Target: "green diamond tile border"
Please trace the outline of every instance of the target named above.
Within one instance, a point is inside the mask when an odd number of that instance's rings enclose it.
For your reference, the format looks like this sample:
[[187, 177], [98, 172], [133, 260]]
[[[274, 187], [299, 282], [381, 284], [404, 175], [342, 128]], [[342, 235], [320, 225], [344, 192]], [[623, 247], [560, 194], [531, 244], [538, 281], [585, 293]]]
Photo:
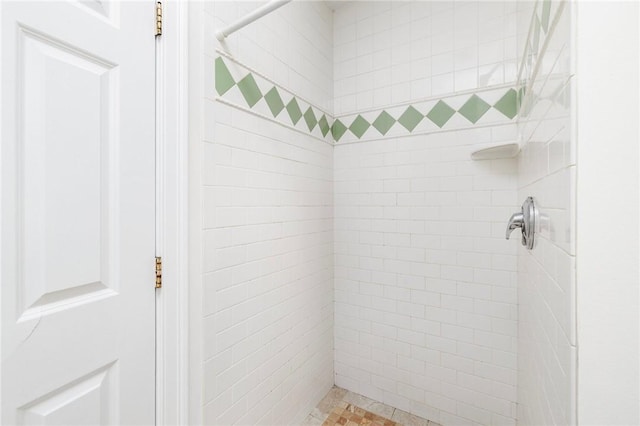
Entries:
[[307, 125], [309, 129], [309, 132], [313, 130], [317, 124], [317, 120], [314, 114], [312, 107], [311, 108], [310, 106], [304, 114], [304, 118]]
[[289, 115], [293, 124], [296, 125], [302, 116], [302, 113], [298, 104], [295, 97], [291, 99], [291, 101], [287, 104], [286, 108]]
[[[263, 97], [274, 119], [286, 125], [292, 124], [298, 130], [318, 137], [327, 138], [334, 142], [360, 140], [372, 126], [381, 137], [387, 137], [390, 130], [396, 126], [400, 126], [410, 133], [414, 132], [418, 125], [426, 118], [436, 125], [439, 129], [454, 128], [461, 124], [447, 125], [455, 114], [459, 114], [474, 125], [492, 108], [499, 112], [507, 119], [512, 120], [519, 114], [524, 94], [524, 87], [507, 88], [499, 99], [492, 105], [488, 103], [479, 96], [484, 91], [471, 95], [457, 111], [447, 103], [447, 99], [458, 95], [452, 94], [436, 101], [425, 116], [419, 109], [426, 107], [422, 101], [406, 107], [400, 116], [396, 118], [389, 111], [402, 112], [392, 105], [376, 112], [371, 110], [371, 117], [377, 117], [371, 123], [358, 112], [346, 116], [335, 118], [325, 113], [320, 109], [308, 103], [280, 86], [274, 85], [265, 94], [261, 93], [253, 72], [249, 70], [245, 76], [237, 81], [222, 56], [215, 59], [215, 90], [222, 99], [235, 86], [237, 86], [248, 107], [253, 109]], [[375, 133], [368, 133], [367, 139], [375, 137]], [[286, 123], [282, 120], [287, 115], [291, 121]], [[303, 117], [305, 125], [297, 125]], [[291, 99], [285, 104], [283, 96]], [[237, 76], [236, 67], [232, 69]], [[288, 114], [281, 114], [284, 109]], [[305, 108], [304, 113], [301, 106]]]
[[318, 122], [323, 137], [326, 137], [327, 133], [331, 130], [330, 129], [326, 115], [323, 115], [319, 121]]
[[390, 114], [383, 110], [374, 121], [372, 124], [375, 129], [383, 135], [385, 135], [396, 122], [396, 121]]
[[412, 106], [409, 106], [401, 116], [399, 117], [398, 122], [410, 132], [412, 132], [419, 123], [424, 119], [424, 115]]
[[517, 92], [517, 108], [519, 112], [526, 94], [526, 89], [523, 85]]
[[456, 111], [452, 108], [445, 102], [440, 99], [429, 112], [426, 117], [430, 120], [440, 128], [444, 126], [455, 113]]
[[468, 99], [458, 112], [468, 120], [474, 124], [492, 107], [488, 103], [483, 100], [478, 96], [474, 94]]
[[274, 86], [270, 91], [266, 93], [264, 97], [267, 104], [274, 117], [277, 117], [280, 112], [285, 108], [284, 104], [276, 87]]
[[218, 95], [223, 95], [236, 84], [232, 76], [222, 58], [218, 57], [215, 61], [215, 85]]
[[[332, 129], [334, 118], [330, 115], [287, 90], [232, 59], [221, 55], [215, 59], [214, 74], [215, 88], [218, 95], [221, 99], [228, 97], [228, 93], [236, 85], [246, 103], [240, 106], [256, 109], [259, 102], [264, 98], [266, 106], [271, 114], [267, 113], [264, 117], [270, 119], [272, 115], [274, 120], [288, 126], [292, 125], [298, 130], [330, 143], [334, 141]], [[263, 94], [257, 82], [267, 81], [267, 84], [272, 84], [271, 89]], [[303, 117], [306, 126], [299, 126], [299, 122]], [[242, 79], [238, 74], [239, 69], [246, 70], [242, 74]], [[237, 64], [237, 67], [229, 68], [229, 63]], [[238, 102], [237, 98], [231, 98], [233, 103]], [[335, 129], [339, 134], [339, 125]], [[288, 99], [286, 105], [284, 99]], [[286, 110], [287, 114], [281, 113]]]
[[516, 116], [518, 107], [518, 94], [515, 89], [510, 89], [494, 104], [494, 108], [501, 112], [502, 114], [511, 119], [512, 119]]
[[551, 4], [551, 0], [543, 0], [541, 25], [545, 33], [547, 33], [549, 29], [550, 17]]
[[251, 108], [262, 98], [262, 94], [252, 74], [248, 74], [248, 75], [238, 82], [237, 85], [246, 101]]
[[[394, 126], [401, 126], [411, 134], [426, 117], [439, 128], [445, 130], [451, 118], [458, 114], [473, 124], [475, 124], [492, 108], [501, 113], [506, 119], [513, 120], [518, 114], [523, 89], [506, 88], [499, 99], [492, 106], [477, 94], [472, 94], [458, 111], [449, 105], [446, 100], [458, 95], [452, 95], [436, 101], [425, 117], [418, 108], [424, 108], [426, 101], [407, 106], [396, 120], [386, 109], [379, 111], [373, 123], [368, 123], [362, 115], [355, 113], [346, 117], [339, 117], [334, 125], [334, 139], [337, 143], [343, 138], [345, 129], [350, 130], [357, 139], [361, 139], [369, 127], [373, 126], [380, 136], [386, 136]], [[453, 125], [448, 127], [452, 129], [463, 124], [459, 120]], [[497, 89], [491, 89], [492, 97], [500, 94]], [[354, 139], [352, 137], [343, 139], [348, 141]], [[500, 119], [493, 116], [492, 120]]]
[[360, 115], [359, 114], [349, 127], [349, 129], [359, 140], [362, 136], [371, 125], [371, 124]]
[[534, 25], [534, 32], [532, 41], [532, 48], [533, 52], [537, 53], [539, 52], [540, 40], [540, 36], [541, 36], [540, 32], [542, 24], [541, 23], [539, 18], [537, 14], [535, 14], [534, 17], [535, 24]]
[[340, 140], [347, 130], [347, 127], [343, 124], [341, 120], [337, 119], [336, 119], [331, 127], [332, 136], [336, 142]]

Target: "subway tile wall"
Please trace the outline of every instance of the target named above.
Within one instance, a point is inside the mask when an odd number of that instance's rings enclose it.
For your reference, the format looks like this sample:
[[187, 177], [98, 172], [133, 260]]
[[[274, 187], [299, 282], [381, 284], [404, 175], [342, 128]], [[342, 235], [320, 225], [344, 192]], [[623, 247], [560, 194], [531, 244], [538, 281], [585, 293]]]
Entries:
[[[335, 384], [446, 425], [515, 424], [517, 371], [517, 239], [504, 240], [505, 222], [517, 207], [517, 159], [471, 162], [469, 153], [484, 145], [517, 140], [517, 126], [505, 119], [469, 127], [460, 116], [460, 123], [447, 131], [421, 134], [388, 133], [383, 140], [360, 142], [354, 138], [342, 140], [334, 147], [335, 251]], [[353, 2], [334, 11], [334, 115], [339, 118], [381, 109], [406, 109], [406, 104], [437, 98], [468, 98], [473, 91], [482, 97], [503, 86], [515, 87], [517, 75], [516, 5], [512, 2]]]
[[[212, 60], [216, 57], [215, 50], [219, 49], [272, 79], [280, 86], [324, 110], [331, 111], [333, 107], [333, 73], [331, 68], [333, 61], [333, 13], [323, 1], [292, 2], [292, 3], [255, 21], [229, 37], [222, 43], [218, 42], [213, 31], [205, 31], [205, 52]], [[251, 12], [265, 3], [257, 1], [218, 1], [208, 0], [206, 4], [207, 15], [205, 25], [209, 28], [218, 29]]]
[[335, 365], [337, 385], [445, 425], [488, 424], [515, 424], [516, 406], [516, 338], [517, 326], [516, 285], [516, 248], [519, 239], [504, 240], [505, 221], [516, 208], [517, 162], [513, 159], [472, 162], [469, 156], [478, 144], [515, 136], [515, 125], [505, 127], [466, 130], [335, 146]]
[[215, 30], [260, 6], [259, 2], [215, 1], [204, 4], [204, 71], [205, 75], [202, 201], [203, 326], [203, 424], [299, 424], [333, 385], [333, 146], [315, 135], [302, 132], [262, 118], [249, 111], [218, 101], [214, 80], [215, 62], [221, 52], [277, 82], [279, 86], [321, 109], [331, 108], [332, 91], [332, 12], [323, 2], [294, 2], [237, 32], [220, 44], [214, 37]]
[[524, 145], [519, 160], [518, 201], [522, 201], [528, 196], [534, 196], [540, 213], [536, 245], [533, 251], [519, 250], [518, 263], [518, 291], [519, 313], [518, 348], [518, 419], [521, 424], [576, 425], [576, 337], [575, 216], [575, 184], [576, 174], [575, 135], [572, 129], [572, 60], [571, 56], [572, 2], [546, 1], [518, 2], [519, 26], [532, 29], [522, 34], [521, 45], [522, 69], [521, 84], [527, 88], [518, 120], [519, 131]]
[[[419, 134], [389, 133], [383, 140], [347, 138], [334, 148], [316, 135], [301, 132], [216, 100], [214, 78], [206, 78], [205, 115], [216, 119], [205, 123], [203, 198], [204, 294], [205, 424], [283, 424], [300, 421], [333, 383], [335, 358], [335, 384], [443, 424], [514, 424], [517, 414], [522, 424], [570, 424], [572, 420], [575, 350], [572, 296], [574, 290], [573, 195], [575, 164], [569, 121], [568, 14], [557, 2], [350, 2], [332, 13], [323, 2], [295, 2], [247, 27], [220, 45], [213, 36], [214, 30], [260, 5], [254, 2], [214, 2], [205, 4], [205, 75], [213, 76], [216, 58], [222, 54], [328, 114], [345, 117], [436, 99], [503, 91], [520, 83], [527, 87], [524, 118], [517, 125], [504, 119]], [[535, 252], [518, 252], [518, 240], [504, 241], [505, 222], [527, 195], [534, 195], [541, 207], [542, 227]], [[517, 140], [519, 133], [526, 142], [521, 158], [471, 162], [468, 154], [482, 145]], [[537, 10], [538, 36], [527, 30]], [[522, 318], [518, 326], [518, 299]]]
[[334, 20], [334, 112], [336, 116], [418, 100], [428, 97], [515, 82], [517, 73], [516, 2], [472, 1], [354, 1], [336, 10]]

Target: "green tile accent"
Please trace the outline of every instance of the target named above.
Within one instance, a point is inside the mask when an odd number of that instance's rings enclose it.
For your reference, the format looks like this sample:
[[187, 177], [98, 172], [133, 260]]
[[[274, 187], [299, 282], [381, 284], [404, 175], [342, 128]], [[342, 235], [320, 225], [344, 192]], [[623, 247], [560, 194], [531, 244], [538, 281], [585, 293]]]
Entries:
[[330, 129], [330, 127], [327, 120], [326, 115], [323, 115], [319, 121], [318, 122], [319, 127], [324, 138], [326, 136]]
[[284, 108], [284, 104], [282, 100], [276, 87], [273, 87], [270, 91], [266, 93], [264, 97], [268, 106], [272, 113], [275, 118]]
[[497, 102], [493, 107], [512, 120], [516, 116], [517, 112], [518, 96], [517, 92], [513, 89], [509, 89]]
[[523, 86], [519, 88], [518, 93], [518, 99], [519, 103], [522, 103], [522, 101], [526, 93], [526, 87]]
[[332, 136], [336, 142], [339, 141], [344, 134], [346, 132], [347, 128], [339, 119], [336, 119], [331, 127]]
[[475, 124], [490, 108], [490, 105], [483, 100], [481, 98], [474, 94], [465, 103], [458, 112], [471, 122]]
[[[282, 112], [285, 108], [294, 126], [303, 118], [310, 133], [317, 127], [325, 138], [331, 133], [333, 141], [338, 142], [348, 130], [360, 140], [372, 125], [381, 135], [386, 135], [397, 122], [412, 133], [425, 117], [415, 106], [409, 105], [397, 120], [385, 110], [379, 111], [377, 118], [371, 123], [361, 115], [357, 115], [349, 127], [341, 120], [330, 117], [311, 106], [303, 113], [295, 95], [285, 106], [282, 97], [283, 89], [275, 85], [263, 96], [253, 74], [249, 72], [245, 77], [236, 83], [226, 63], [221, 56], [215, 59], [215, 88], [220, 97], [237, 85], [248, 105], [252, 108], [264, 97], [268, 107], [275, 118], [279, 116], [278, 121], [282, 121], [284, 116]], [[507, 89], [502, 96], [492, 107], [511, 120], [518, 114], [525, 115], [527, 107], [523, 104], [525, 97], [525, 87]], [[473, 124], [477, 123], [492, 106], [474, 93], [457, 112]], [[455, 110], [443, 100], [439, 100], [425, 116], [441, 129], [456, 114]], [[534, 45], [539, 43], [539, 37], [544, 37], [539, 30], [549, 26], [550, 0], [542, 0], [542, 23], [539, 15], [533, 17], [538, 31], [530, 42]], [[566, 94], [558, 90], [557, 96], [551, 96], [555, 101], [564, 105], [568, 102]], [[527, 106], [532, 103], [528, 99]]]
[[546, 33], [548, 32], [550, 15], [551, 4], [551, 0], [544, 0], [543, 2], [542, 9], [542, 13], [541, 24], [544, 31]]
[[410, 132], [412, 132], [419, 123], [424, 119], [424, 115], [418, 111], [412, 106], [409, 106], [401, 116], [399, 117], [398, 122]]
[[295, 97], [287, 104], [286, 108], [292, 121], [295, 126], [302, 116], [302, 113], [298, 104], [295, 98]]
[[350, 131], [360, 139], [362, 136], [370, 126], [370, 123], [364, 119], [361, 115], [358, 115], [352, 123], [349, 128]]
[[263, 97], [252, 74], [250, 73], [245, 77], [237, 83], [238, 86], [243, 96], [251, 108]]
[[389, 114], [385, 111], [382, 111], [373, 123], [373, 127], [377, 129], [382, 135], [386, 135], [389, 129], [395, 124], [396, 120]]
[[430, 120], [440, 128], [442, 128], [455, 113], [455, 110], [443, 101], [439, 100], [436, 104], [430, 111], [427, 116]]
[[222, 95], [225, 93], [235, 85], [235, 82], [232, 76], [222, 58], [218, 57], [215, 61], [215, 85], [218, 95]]
[[309, 129], [310, 132], [314, 129], [317, 124], [317, 120], [314, 114], [311, 105], [304, 114], [304, 118], [307, 125]]
[[524, 86], [520, 88], [517, 93], [517, 105], [518, 111], [519, 111], [525, 97], [526, 92], [526, 88]]
[[539, 18], [537, 14], [535, 14], [534, 17], [535, 22], [534, 25], [534, 33], [532, 43], [532, 52], [535, 54], [539, 53], [538, 52], [539, 45], [540, 39], [540, 33], [541, 23]]

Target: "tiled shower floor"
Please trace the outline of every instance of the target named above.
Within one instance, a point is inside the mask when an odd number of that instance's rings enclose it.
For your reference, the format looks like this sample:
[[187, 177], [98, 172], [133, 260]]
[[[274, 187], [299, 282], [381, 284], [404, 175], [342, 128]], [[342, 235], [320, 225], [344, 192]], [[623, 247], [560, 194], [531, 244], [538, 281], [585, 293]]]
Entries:
[[[436, 423], [413, 415], [409, 413], [384, 404], [338, 387], [334, 386], [313, 410], [304, 421], [304, 426], [322, 425], [328, 418], [331, 413], [338, 407], [337, 413], [343, 411], [349, 404], [365, 410], [376, 416], [367, 416], [368, 418], [379, 416], [388, 419], [398, 425], [407, 426], [441, 426]], [[335, 420], [337, 414], [333, 414], [331, 426], [337, 423]], [[348, 424], [343, 417], [339, 423], [342, 424]], [[371, 422], [366, 421], [359, 424], [371, 424]], [[380, 421], [376, 424], [382, 425], [386, 423]]]

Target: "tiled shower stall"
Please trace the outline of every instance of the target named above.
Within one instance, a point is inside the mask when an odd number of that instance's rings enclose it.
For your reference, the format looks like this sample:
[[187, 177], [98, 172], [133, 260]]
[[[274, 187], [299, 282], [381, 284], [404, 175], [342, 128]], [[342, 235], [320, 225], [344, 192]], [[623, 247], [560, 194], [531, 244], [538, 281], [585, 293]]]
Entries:
[[[254, 2], [209, 1], [194, 7], [204, 40], [195, 53], [202, 67], [201, 181], [196, 183], [200, 197], [201, 309], [202, 423], [209, 424], [299, 424], [333, 385], [445, 425], [576, 424], [575, 225], [575, 152], [572, 131], [572, 4], [554, 0], [529, 2], [495, 1], [294, 1], [221, 42], [214, 39], [215, 30], [260, 6]], [[506, 221], [528, 195], [535, 197], [541, 213], [536, 249], [530, 252], [521, 247], [519, 234], [505, 241]], [[523, 147], [518, 157], [473, 161], [469, 155], [478, 149], [517, 142]]]

